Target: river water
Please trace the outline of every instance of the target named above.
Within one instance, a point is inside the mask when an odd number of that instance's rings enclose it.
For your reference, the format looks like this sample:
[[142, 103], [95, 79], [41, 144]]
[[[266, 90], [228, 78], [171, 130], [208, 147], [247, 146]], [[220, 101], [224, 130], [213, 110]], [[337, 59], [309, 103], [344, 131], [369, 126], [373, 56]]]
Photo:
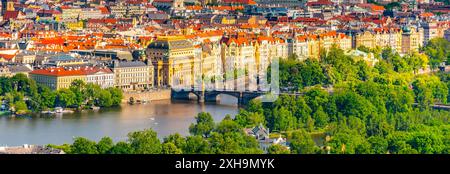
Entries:
[[238, 111], [238, 107], [235, 105], [236, 101], [222, 99], [223, 103], [217, 104], [201, 104], [194, 102], [174, 102], [169, 100], [155, 101], [145, 104], [131, 105], [125, 104], [118, 108], [104, 109], [97, 111], [84, 111], [79, 113], [67, 114], [60, 116], [22, 116], [18, 117], [4, 116], [0, 116], [0, 146], [14, 146], [26, 144], [39, 144], [37, 145], [72, 143], [73, 137], [82, 136], [97, 141], [102, 137], [107, 136], [111, 137], [114, 141], [126, 140], [126, 136], [129, 132], [151, 128], [157, 132], [160, 138], [177, 132], [183, 135], [189, 135], [188, 129], [189, 125], [195, 121], [195, 116], [200, 112], [207, 112], [211, 113], [216, 122], [220, 121], [228, 114], [234, 116]]

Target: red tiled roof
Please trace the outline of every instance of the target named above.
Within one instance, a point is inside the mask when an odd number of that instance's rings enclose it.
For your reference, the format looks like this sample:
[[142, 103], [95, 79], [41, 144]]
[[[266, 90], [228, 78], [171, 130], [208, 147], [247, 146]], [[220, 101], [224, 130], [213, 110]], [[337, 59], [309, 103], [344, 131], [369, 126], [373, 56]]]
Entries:
[[11, 54], [0, 54], [0, 58], [3, 59], [7, 60], [8, 61], [12, 59], [16, 56], [15, 54], [9, 55]]
[[257, 4], [255, 1], [251, 0], [225, 0], [221, 1], [224, 3], [228, 3], [243, 4], [253, 5]]
[[316, 6], [329, 5], [333, 5], [334, 3], [329, 0], [317, 0], [319, 1], [307, 2], [307, 4], [305, 5], [310, 6]]
[[19, 11], [6, 11], [4, 14], [3, 19], [4, 17], [4, 20], [12, 19], [16, 19], [18, 17]]
[[214, 10], [223, 11], [227, 10], [228, 11], [241, 10], [245, 8], [242, 6], [211, 6], [210, 9]]
[[101, 12], [101, 14], [110, 14], [109, 10], [105, 7], [98, 7], [98, 8]]
[[63, 38], [59, 37], [55, 38], [45, 38], [40, 40], [40, 43], [43, 44], [64, 44], [65, 40]]
[[88, 23], [108, 23], [113, 24], [117, 23], [117, 19], [111, 18], [107, 18], [105, 19], [90, 19], [89, 18]]
[[67, 70], [63, 68], [59, 67], [57, 68], [41, 69], [33, 70], [30, 74], [42, 75], [49, 76], [71, 76], [84, 75], [86, 74], [82, 71], [78, 69], [75, 69]]
[[36, 13], [41, 14], [53, 14], [51, 15], [60, 14], [62, 13], [56, 10], [44, 10], [42, 9], [40, 10]]
[[143, 2], [143, 0], [127, 0], [126, 3], [129, 4], [135, 4], [136, 5], [144, 3]]
[[82, 67], [70, 69], [67, 69], [60, 67], [56, 68], [41, 69], [33, 70], [30, 74], [42, 75], [49, 76], [79, 76], [93, 74], [100, 72], [111, 73], [112, 71], [108, 68], [88, 67]]
[[189, 10], [202, 10], [202, 7], [200, 6], [186, 6], [186, 9]]
[[420, 16], [423, 17], [430, 17], [434, 16], [434, 14], [430, 12], [424, 12], [426, 13], [421, 13]]
[[381, 6], [373, 4], [368, 3], [364, 3], [362, 4], [361, 4], [356, 5], [362, 8], [370, 9], [372, 11], [383, 11], [386, 9], [382, 6]]

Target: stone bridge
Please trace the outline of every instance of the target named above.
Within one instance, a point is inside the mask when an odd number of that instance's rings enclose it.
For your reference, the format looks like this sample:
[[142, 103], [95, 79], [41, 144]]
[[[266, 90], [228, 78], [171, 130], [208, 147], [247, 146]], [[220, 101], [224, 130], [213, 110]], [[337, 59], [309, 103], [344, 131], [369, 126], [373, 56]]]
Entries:
[[171, 94], [171, 99], [174, 100], [190, 100], [189, 96], [190, 94], [194, 94], [197, 98], [198, 102], [216, 102], [218, 101], [217, 97], [221, 94], [225, 94], [228, 95], [233, 96], [238, 99], [238, 105], [245, 105], [249, 103], [252, 99], [265, 95], [268, 92], [256, 91], [215, 91], [217, 90], [210, 91], [188, 90], [176, 90], [172, 89]]

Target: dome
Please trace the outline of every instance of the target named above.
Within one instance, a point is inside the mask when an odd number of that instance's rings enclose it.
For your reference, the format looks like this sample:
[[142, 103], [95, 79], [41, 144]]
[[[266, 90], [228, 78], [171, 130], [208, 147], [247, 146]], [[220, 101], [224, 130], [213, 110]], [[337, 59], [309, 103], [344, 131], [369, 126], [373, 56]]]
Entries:
[[411, 32], [411, 29], [409, 27], [405, 26], [403, 26], [402, 29], [403, 32], [407, 33]]

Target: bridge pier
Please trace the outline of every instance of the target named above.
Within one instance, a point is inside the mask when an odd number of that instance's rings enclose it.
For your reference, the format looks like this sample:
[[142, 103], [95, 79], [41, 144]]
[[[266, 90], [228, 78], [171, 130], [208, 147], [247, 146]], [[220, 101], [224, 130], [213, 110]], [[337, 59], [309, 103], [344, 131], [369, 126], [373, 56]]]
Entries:
[[201, 95], [198, 97], [198, 102], [200, 103], [204, 103], [205, 101], [205, 97]]

